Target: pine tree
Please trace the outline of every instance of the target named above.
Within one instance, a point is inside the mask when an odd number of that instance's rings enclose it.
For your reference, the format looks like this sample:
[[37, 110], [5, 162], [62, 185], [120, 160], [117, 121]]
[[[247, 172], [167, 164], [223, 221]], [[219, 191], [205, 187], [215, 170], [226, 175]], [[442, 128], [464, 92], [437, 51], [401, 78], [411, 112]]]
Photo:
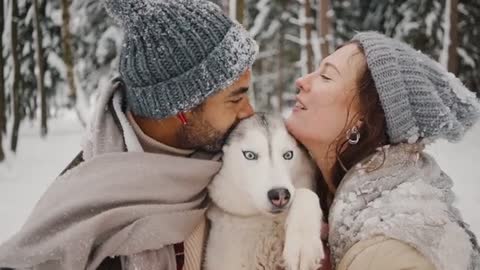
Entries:
[[12, 119], [12, 124], [10, 145], [11, 151], [16, 151], [18, 143], [18, 134], [21, 123], [26, 115], [31, 119], [35, 118], [37, 106], [37, 93], [36, 89], [37, 85], [37, 80], [35, 77], [35, 51], [32, 33], [34, 30], [33, 24], [34, 8], [32, 1], [20, 0], [15, 1], [10, 1], [11, 9], [11, 14], [4, 21], [8, 20], [9, 25], [8, 34], [10, 42], [3, 52], [6, 52], [6, 60], [3, 66], [5, 73], [5, 95], [6, 95], [3, 112], [6, 108], [5, 119]]
[[250, 33], [255, 39], [259, 45], [260, 51], [256, 61], [253, 67], [253, 81], [256, 107], [260, 110], [270, 111], [272, 110], [281, 111], [289, 97], [289, 92], [293, 91], [295, 78], [301, 73], [297, 62], [300, 57], [301, 44], [297, 42], [300, 30], [299, 25], [291, 22], [298, 21], [298, 11], [299, 5], [287, 0], [262, 0], [260, 1], [247, 1], [247, 20], [246, 24]]
[[318, 0], [317, 17], [317, 27], [318, 35], [320, 50], [320, 55], [318, 60], [324, 58], [330, 54], [331, 42], [331, 29], [332, 25], [331, 23], [329, 14], [331, 14], [330, 9], [330, 0]]
[[42, 39], [43, 33], [42, 35], [42, 30], [40, 26], [40, 16], [39, 9], [38, 0], [33, 0], [34, 11], [35, 15], [35, 22], [36, 44], [36, 48], [37, 58], [36, 58], [38, 70], [37, 79], [38, 92], [40, 93], [41, 112], [40, 123], [41, 129], [41, 133], [40, 131], [42, 137], [46, 136], [47, 132], [47, 117], [46, 112], [47, 114], [46, 95], [44, 85], [44, 61]]
[[12, 5], [11, 24], [11, 52], [13, 63], [13, 82], [12, 91], [13, 107], [12, 105], [13, 113], [13, 124], [11, 138], [11, 144], [10, 148], [14, 153], [17, 148], [18, 136], [18, 132], [20, 124], [21, 119], [20, 104], [20, 68], [18, 46], [18, 31], [17, 27], [19, 19], [18, 10], [18, 0], [12, 0], [11, 5]]
[[61, 106], [65, 103], [69, 103], [63, 101], [68, 94], [61, 90], [66, 81], [66, 71], [62, 58], [61, 27], [62, 27], [61, 12], [61, 8], [60, 1], [54, 1], [42, 0], [39, 6], [39, 14], [49, 14], [50, 16], [43, 16], [41, 25], [44, 34], [43, 38], [45, 71], [45, 90], [47, 98], [49, 101], [49, 108], [52, 108], [55, 113], [57, 107]]
[[480, 99], [480, 48], [479, 44], [480, 38], [480, 3], [476, 0], [460, 0], [458, 6], [458, 30], [459, 42], [457, 50], [459, 57], [458, 75], [468, 88], [477, 92], [477, 95]]
[[302, 44], [303, 42], [305, 47], [304, 49], [306, 65], [306, 72], [303, 73], [309, 73], [313, 72], [314, 68], [314, 53], [312, 43], [312, 35], [314, 22], [310, 0], [303, 0], [303, 11], [300, 11], [300, 22], [303, 26], [301, 29], [302, 36], [301, 34]]
[[5, 156], [3, 149], [3, 136], [5, 129], [6, 121], [5, 112], [6, 114], [5, 93], [4, 71], [3, 50], [3, 43], [4, 21], [4, 1], [1, 1], [0, 6], [0, 162], [4, 160]]
[[38, 105], [37, 99], [38, 95], [37, 88], [37, 79], [35, 75], [36, 60], [35, 59], [35, 45], [32, 33], [34, 33], [34, 7], [32, 1], [20, 0], [19, 2], [19, 18], [23, 18], [18, 21], [18, 31], [19, 49], [20, 81], [21, 86], [18, 93], [19, 101], [19, 108], [21, 113], [20, 122], [27, 116], [31, 120], [35, 119]]
[[85, 96], [89, 96], [98, 88], [99, 82], [109, 80], [114, 76], [118, 74], [118, 62], [122, 41], [122, 31], [107, 14], [101, 1], [91, 0], [73, 0], [72, 5], [73, 14], [76, 23], [72, 24], [73, 36], [76, 46], [75, 55], [77, 56], [76, 65], [77, 73], [79, 77], [78, 87], [85, 90]]
[[452, 74], [458, 75], [458, 54], [457, 52], [459, 40], [458, 35], [458, 0], [449, 0], [445, 3], [450, 6], [444, 8], [449, 11], [448, 18], [444, 18], [449, 25], [448, 30], [450, 31], [444, 33], [444, 37], [448, 37], [450, 41], [448, 45], [448, 60], [446, 64], [448, 71], [454, 73]]
[[374, 30], [405, 42], [436, 60], [443, 63], [448, 69], [459, 76], [469, 89], [480, 93], [480, 51], [478, 44], [480, 37], [480, 31], [478, 27], [480, 23], [480, 3], [475, 0], [425, 0], [421, 1], [413, 0], [377, 0], [367, 1], [355, 0], [345, 1], [332, 1], [335, 13], [335, 33], [337, 45], [350, 39], [356, 31]]
[[75, 81], [74, 74], [74, 54], [73, 49], [71, 43], [70, 20], [70, 10], [69, 12], [70, 4], [70, 0], [61, 0], [62, 14], [62, 39], [63, 57], [66, 67], [66, 73], [68, 85], [68, 96], [71, 107], [75, 106], [77, 97]]

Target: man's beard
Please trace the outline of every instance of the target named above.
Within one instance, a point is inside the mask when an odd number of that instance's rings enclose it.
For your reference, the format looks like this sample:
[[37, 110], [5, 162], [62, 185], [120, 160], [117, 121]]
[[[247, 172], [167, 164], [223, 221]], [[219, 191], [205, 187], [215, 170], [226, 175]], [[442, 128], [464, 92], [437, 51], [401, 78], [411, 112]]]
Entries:
[[187, 149], [202, 150], [208, 152], [215, 153], [221, 151], [223, 146], [231, 131], [235, 128], [238, 123], [238, 121], [231, 126], [228, 130], [223, 132], [214, 128], [209, 122], [200, 117], [197, 121], [192, 121], [188, 123], [181, 128], [179, 132], [179, 140], [182, 148]]

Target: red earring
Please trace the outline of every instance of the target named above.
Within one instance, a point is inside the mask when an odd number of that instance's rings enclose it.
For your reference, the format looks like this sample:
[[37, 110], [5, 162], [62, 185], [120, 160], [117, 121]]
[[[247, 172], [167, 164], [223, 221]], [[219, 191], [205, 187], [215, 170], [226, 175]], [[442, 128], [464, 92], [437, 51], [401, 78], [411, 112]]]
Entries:
[[184, 113], [183, 112], [179, 112], [181, 113], [177, 113], [179, 114], [177, 115], [183, 125], [186, 125], [187, 123], [187, 119]]

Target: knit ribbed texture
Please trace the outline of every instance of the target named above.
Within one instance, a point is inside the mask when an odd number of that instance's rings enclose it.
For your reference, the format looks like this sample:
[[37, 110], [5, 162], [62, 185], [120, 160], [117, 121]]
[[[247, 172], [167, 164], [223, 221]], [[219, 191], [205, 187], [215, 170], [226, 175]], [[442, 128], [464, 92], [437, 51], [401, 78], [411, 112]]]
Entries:
[[186, 270], [197, 270], [202, 269], [202, 257], [204, 248], [206, 233], [207, 226], [206, 225], [206, 220], [203, 220], [197, 227], [190, 237], [188, 237], [184, 243], [185, 251], [185, 263], [183, 269]]
[[434, 139], [439, 138], [444, 138], [450, 141], [458, 141], [464, 134], [480, 117], [480, 104], [474, 93], [470, 91], [452, 74], [447, 72], [441, 65], [422, 53], [403, 43], [375, 32], [361, 32], [354, 36], [353, 40], [359, 41], [364, 49], [368, 67], [372, 74], [386, 118], [387, 130], [391, 143], [408, 142], [412, 143], [422, 138]]
[[230, 85], [239, 78], [241, 74], [253, 64], [257, 50], [257, 45], [242, 26], [227, 17], [218, 6], [205, 0], [105, 0], [105, 5], [108, 12], [124, 29], [124, 40], [120, 60], [119, 72], [126, 85], [127, 106], [136, 115], [157, 119], [168, 117], [182, 111], [187, 111], [202, 103], [205, 99]]

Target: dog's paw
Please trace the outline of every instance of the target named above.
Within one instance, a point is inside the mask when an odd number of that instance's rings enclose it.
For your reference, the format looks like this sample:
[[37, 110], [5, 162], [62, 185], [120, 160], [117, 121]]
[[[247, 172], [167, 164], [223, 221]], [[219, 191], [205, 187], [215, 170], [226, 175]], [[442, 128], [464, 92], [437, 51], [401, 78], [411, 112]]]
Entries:
[[292, 270], [315, 270], [321, 268], [321, 262], [324, 257], [324, 253], [322, 243], [320, 240], [312, 239], [311, 238], [302, 240], [296, 239], [292, 242], [285, 246], [283, 254], [284, 263], [285, 269]]
[[317, 195], [313, 192], [307, 189], [297, 189], [295, 193], [294, 201], [293, 201], [288, 214], [285, 227], [285, 244], [283, 252], [283, 258], [286, 269], [291, 270], [312, 270], [320, 268], [322, 259], [324, 258], [324, 252], [320, 234], [321, 234], [321, 226], [322, 214]]

